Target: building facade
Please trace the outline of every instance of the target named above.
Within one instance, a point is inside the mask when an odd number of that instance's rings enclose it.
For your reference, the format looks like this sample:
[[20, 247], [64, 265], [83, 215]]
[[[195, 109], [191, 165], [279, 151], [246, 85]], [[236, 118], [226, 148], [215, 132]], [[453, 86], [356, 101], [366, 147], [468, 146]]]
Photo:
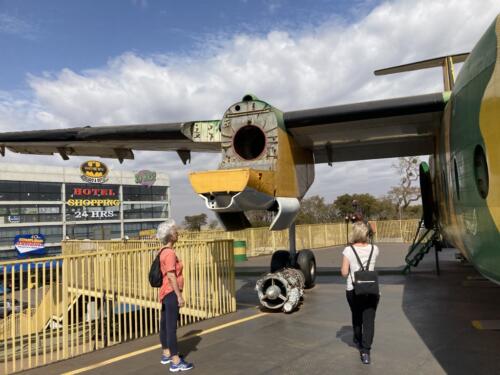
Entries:
[[151, 229], [170, 216], [170, 201], [169, 180], [167, 174], [146, 170], [137, 172], [109, 170], [104, 163], [96, 160], [89, 160], [77, 168], [12, 164], [0, 164], [0, 258], [9, 258], [18, 255], [14, 243], [16, 236], [43, 235], [47, 253], [59, 253], [62, 239], [88, 239], [92, 240], [130, 238], [138, 236], [141, 230]]

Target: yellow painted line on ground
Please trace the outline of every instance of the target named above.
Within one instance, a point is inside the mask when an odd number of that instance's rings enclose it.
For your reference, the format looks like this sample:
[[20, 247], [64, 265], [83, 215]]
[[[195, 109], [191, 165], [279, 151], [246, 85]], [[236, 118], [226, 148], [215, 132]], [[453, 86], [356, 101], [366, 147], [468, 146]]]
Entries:
[[[79, 374], [85, 372], [108, 365], [129, 358], [154, 350], [160, 349], [162, 345], [158, 344], [129, 353], [112, 358], [89, 366], [63, 373], [62, 375], [70, 375]], [[191, 338], [205, 335], [214, 332], [236, 325], [261, 317], [269, 314], [265, 313], [260, 313], [254, 315], [231, 322], [227, 323], [208, 329], [202, 331], [198, 333], [193, 334], [181, 337], [178, 341], [181, 342], [187, 340]]]

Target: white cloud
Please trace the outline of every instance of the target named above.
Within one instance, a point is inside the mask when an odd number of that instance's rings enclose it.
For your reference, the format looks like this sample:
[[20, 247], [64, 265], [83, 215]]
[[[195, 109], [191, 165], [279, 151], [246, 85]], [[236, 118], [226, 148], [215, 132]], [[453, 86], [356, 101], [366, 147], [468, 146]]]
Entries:
[[[376, 78], [371, 72], [376, 69], [450, 53], [469, 51], [500, 10], [498, 1], [486, 0], [477, 7], [477, 0], [447, 1], [426, 0], [417, 2], [404, 0], [383, 3], [352, 25], [334, 20], [317, 27], [297, 31], [275, 30], [264, 36], [242, 34], [223, 40], [219, 38], [209, 40], [202, 51], [194, 51], [188, 56], [174, 56], [170, 55], [147, 57], [129, 53], [111, 59], [107, 66], [81, 72], [65, 69], [56, 74], [29, 78], [33, 99], [18, 99], [7, 93], [0, 93], [0, 131], [86, 125], [138, 123], [220, 118], [227, 107], [250, 91], [283, 111], [433, 92], [442, 90], [441, 75], [439, 70]], [[323, 194], [330, 202], [336, 195], [348, 192], [370, 192], [376, 195], [382, 195], [397, 179], [390, 167], [392, 160], [380, 160], [352, 163], [338, 163], [332, 168], [318, 165], [316, 183], [309, 194]], [[195, 155], [191, 167], [182, 166], [176, 155], [140, 152], [134, 162], [125, 161], [123, 168], [139, 169], [149, 167], [170, 173], [173, 185], [173, 207], [176, 218], [202, 211], [204, 205], [192, 192], [186, 177], [186, 171], [216, 168], [218, 155]], [[7, 161], [61, 163], [52, 158], [8, 155]], [[80, 160], [70, 161], [76, 167]]]
[[5, 13], [0, 13], [0, 34], [4, 33], [5, 34], [16, 35], [26, 39], [35, 39], [36, 37], [37, 28], [32, 24], [18, 17]]

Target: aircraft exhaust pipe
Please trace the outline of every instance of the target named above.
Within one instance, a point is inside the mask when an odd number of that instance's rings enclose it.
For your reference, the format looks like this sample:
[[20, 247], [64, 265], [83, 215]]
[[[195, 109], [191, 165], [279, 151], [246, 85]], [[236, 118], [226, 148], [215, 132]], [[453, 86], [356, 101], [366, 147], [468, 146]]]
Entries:
[[303, 274], [300, 270], [289, 268], [284, 268], [277, 272], [268, 274], [257, 281], [255, 289], [256, 289], [261, 304], [266, 308], [276, 310], [281, 309], [286, 313], [290, 313], [298, 307], [304, 293], [305, 280]]

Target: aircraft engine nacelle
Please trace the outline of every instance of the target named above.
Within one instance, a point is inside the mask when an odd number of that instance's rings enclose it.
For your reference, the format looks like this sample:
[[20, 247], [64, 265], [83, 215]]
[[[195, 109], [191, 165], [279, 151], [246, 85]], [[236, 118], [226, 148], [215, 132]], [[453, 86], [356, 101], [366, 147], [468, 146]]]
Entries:
[[280, 271], [274, 273], [270, 273], [257, 281], [256, 288], [260, 302], [264, 307], [275, 310], [280, 309], [287, 313], [291, 312], [297, 308], [303, 296], [305, 281], [303, 273], [299, 270], [291, 268], [285, 268]]
[[251, 226], [244, 212], [251, 210], [269, 210], [276, 213], [270, 229], [279, 230], [287, 228], [292, 224], [300, 208], [300, 201], [314, 180], [314, 162], [312, 152], [298, 146], [286, 129], [284, 125], [282, 112], [248, 94], [242, 101], [231, 106], [224, 115], [220, 123], [222, 159], [218, 170], [190, 173], [190, 181], [194, 189], [205, 201], [208, 208], [214, 211], [227, 230], [238, 230]]

